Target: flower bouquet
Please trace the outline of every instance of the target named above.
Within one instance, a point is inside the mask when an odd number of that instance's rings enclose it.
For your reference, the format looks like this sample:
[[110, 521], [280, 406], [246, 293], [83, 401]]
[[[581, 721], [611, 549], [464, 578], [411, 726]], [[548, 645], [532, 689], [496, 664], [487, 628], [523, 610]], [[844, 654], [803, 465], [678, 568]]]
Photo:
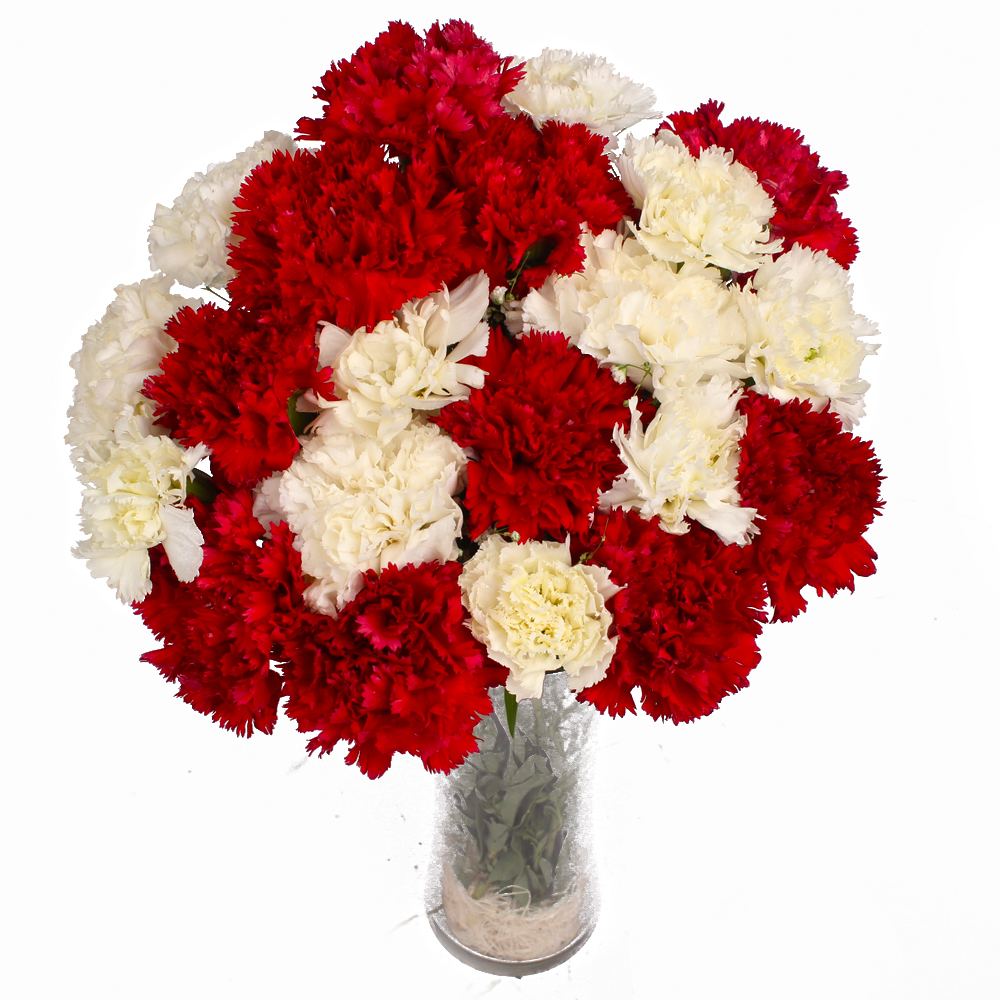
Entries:
[[[585, 833], [588, 730], [597, 711], [616, 717], [640, 707], [655, 719], [692, 722], [748, 683], [765, 621], [788, 621], [805, 609], [804, 588], [831, 594], [874, 572], [874, 553], [862, 536], [879, 509], [880, 469], [870, 446], [850, 433], [864, 410], [860, 368], [876, 328], [853, 310], [848, 268], [858, 251], [854, 230], [835, 205], [847, 177], [823, 166], [796, 130], [746, 117], [724, 124], [720, 102], [670, 115], [645, 138], [635, 128], [657, 118], [652, 92], [619, 75], [604, 59], [552, 49], [526, 61], [500, 56], [467, 25], [455, 20], [420, 33], [399, 22], [328, 71], [316, 89], [323, 113], [298, 120], [297, 139], [272, 131], [234, 159], [192, 176], [171, 207], [157, 206], [148, 239], [153, 276], [122, 287], [73, 360], [78, 379], [67, 438], [84, 488], [82, 558], [132, 606], [163, 645], [144, 656], [193, 708], [240, 735], [273, 731], [280, 706], [321, 755], [344, 740], [349, 761], [374, 779], [402, 752], [443, 774], [439, 863], [428, 907], [438, 937], [471, 964], [523, 974], [565, 958], [587, 938], [596, 915]], [[207, 302], [174, 293], [176, 283], [211, 296]]]

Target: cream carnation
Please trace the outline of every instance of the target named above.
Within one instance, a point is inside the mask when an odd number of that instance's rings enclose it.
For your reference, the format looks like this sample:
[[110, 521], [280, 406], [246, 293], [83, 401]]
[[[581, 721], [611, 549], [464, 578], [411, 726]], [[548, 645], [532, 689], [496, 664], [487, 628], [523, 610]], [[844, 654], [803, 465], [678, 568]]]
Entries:
[[547, 331], [562, 331], [581, 351], [596, 357], [664, 399], [679, 386], [690, 385], [716, 374], [747, 377], [741, 361], [746, 342], [746, 329], [735, 293], [725, 285], [717, 269], [691, 260], [680, 269], [652, 257], [636, 239], [621, 237], [609, 229], [595, 238], [586, 232], [580, 239], [586, 250], [585, 269], [572, 275], [551, 275], [540, 289], [532, 290], [525, 299], [522, 312], [524, 325]]
[[90, 537], [75, 548], [74, 554], [85, 559], [94, 578], [106, 578], [125, 604], [140, 600], [151, 591], [148, 549], [161, 543], [178, 580], [188, 582], [196, 578], [201, 567], [203, 538], [190, 509], [183, 507], [190, 472], [206, 453], [205, 445], [185, 450], [166, 436], [146, 436], [112, 447], [106, 461], [89, 467], [84, 477], [91, 485], [85, 490], [82, 511], [83, 529]]
[[601, 499], [604, 506], [638, 509], [644, 517], [659, 517], [662, 528], [671, 533], [683, 534], [690, 530], [687, 517], [712, 530], [726, 543], [748, 544], [756, 509], [741, 507], [736, 479], [739, 457], [739, 441], [746, 427], [745, 418], [735, 412], [740, 393], [725, 376], [715, 376], [708, 382], [680, 390], [671, 401], [663, 402], [645, 431], [634, 398], [630, 400], [632, 419], [628, 432], [617, 426], [613, 433], [627, 471]]
[[459, 579], [464, 603], [471, 616], [469, 626], [476, 638], [485, 644], [491, 658], [510, 670], [505, 687], [518, 699], [541, 697], [546, 672], [565, 669], [571, 691], [580, 691], [605, 677], [618, 641], [607, 634], [613, 620], [604, 603], [621, 589], [611, 582], [609, 570], [594, 565], [572, 564], [568, 538], [564, 543], [531, 541], [521, 544], [505, 541], [498, 535], [490, 535], [465, 566]]
[[[331, 405], [312, 396], [315, 405], [336, 410], [336, 420], [386, 442], [409, 424], [413, 410], [434, 411], [458, 399], [467, 398], [472, 388], [482, 388], [486, 374], [474, 365], [462, 363], [467, 357], [486, 353], [490, 328], [483, 320], [490, 296], [487, 276], [481, 271], [451, 291], [446, 288], [425, 298], [404, 305], [394, 320], [380, 322], [370, 333], [361, 328], [352, 335], [333, 324], [323, 324], [319, 337], [319, 364], [334, 367], [334, 383], [340, 402]], [[317, 425], [321, 432], [325, 422], [322, 417]]]
[[809, 399], [816, 410], [829, 405], [851, 429], [864, 413], [863, 397], [870, 384], [860, 379], [860, 368], [864, 358], [878, 348], [858, 339], [878, 333], [875, 325], [854, 311], [848, 273], [823, 251], [813, 251], [797, 245], [776, 260], [766, 260], [755, 274], [748, 292], [741, 301], [750, 332], [746, 366], [758, 390], [785, 402], [794, 398]]
[[612, 65], [603, 57], [573, 53], [567, 50], [544, 49], [540, 55], [525, 61], [523, 79], [503, 100], [506, 109], [514, 114], [523, 112], [530, 115], [538, 129], [548, 120], [585, 124], [593, 132], [614, 139], [615, 134], [655, 115], [653, 108], [655, 96], [651, 90], [617, 73]]
[[433, 561], [445, 562], [459, 557], [457, 541], [462, 529], [462, 511], [452, 496], [461, 488], [466, 459], [460, 448], [434, 425], [414, 422], [386, 445], [364, 434], [348, 433], [315, 436], [309, 439], [288, 469], [261, 484], [261, 501], [254, 510], [266, 523], [270, 511], [287, 520], [295, 536], [295, 547], [301, 552], [303, 572], [315, 580], [303, 597], [317, 611], [333, 615], [359, 592], [363, 571]]
[[767, 224], [774, 211], [773, 203], [750, 170], [733, 160], [732, 152], [713, 146], [704, 149], [697, 158], [687, 151], [676, 136], [665, 134], [636, 142], [630, 138], [618, 163], [622, 181], [642, 213], [638, 227], [629, 222], [630, 227], [649, 252], [661, 260], [677, 262], [696, 260], [741, 273], [755, 268], [764, 254], [777, 250], [781, 241], [770, 242]]
[[93, 464], [106, 461], [117, 440], [129, 440], [149, 434], [154, 405], [140, 392], [145, 379], [159, 370], [161, 358], [176, 349], [176, 342], [164, 330], [167, 321], [183, 306], [198, 307], [202, 302], [167, 293], [173, 281], [161, 274], [133, 284], [116, 286], [116, 297], [99, 322], [91, 326], [84, 336], [81, 348], [71, 359], [77, 378], [66, 441], [71, 445], [73, 461], [80, 473]]
[[151, 266], [187, 287], [224, 287], [235, 274], [227, 262], [231, 231], [230, 225], [235, 199], [245, 178], [258, 164], [271, 158], [276, 151], [295, 152], [295, 144], [291, 137], [276, 131], [267, 131], [263, 138], [228, 162], [209, 165], [206, 173], [199, 172], [189, 179], [170, 209], [157, 204], [148, 240]]

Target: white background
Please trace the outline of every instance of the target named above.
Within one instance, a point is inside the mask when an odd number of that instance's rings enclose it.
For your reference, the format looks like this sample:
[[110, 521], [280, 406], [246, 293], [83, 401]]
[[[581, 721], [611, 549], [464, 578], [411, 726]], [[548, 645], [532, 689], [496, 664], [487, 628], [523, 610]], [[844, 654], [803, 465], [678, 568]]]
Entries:
[[[40, 4], [6, 16], [4, 170], [4, 463], [2, 899], [0, 990], [8, 998], [238, 998], [670, 997], [680, 1000], [983, 999], [1000, 995], [997, 898], [997, 492], [996, 95], [985, 72], [998, 26], [972, 17], [973, 4], [639, 3], [593, 6], [559, 3], [132, 3]], [[839, 201], [860, 232], [861, 254], [853, 270], [857, 308], [880, 322], [883, 348], [865, 367], [873, 387], [861, 433], [874, 440], [887, 475], [885, 513], [868, 535], [880, 555], [878, 574], [834, 599], [814, 599], [803, 618], [766, 628], [751, 687], [693, 726], [601, 720], [597, 836], [605, 909], [587, 949], [558, 971], [518, 982], [469, 971], [438, 947], [420, 911], [431, 816], [431, 779], [409, 758], [373, 783], [334, 756], [304, 761], [304, 739], [285, 721], [273, 737], [235, 738], [183, 704], [139, 655], [155, 644], [140, 622], [71, 556], [79, 495], [61, 439], [73, 381], [67, 360], [120, 284], [148, 274], [144, 236], [157, 201], [169, 204], [191, 172], [232, 156], [270, 128], [291, 131], [299, 115], [320, 113], [310, 91], [324, 70], [401, 15], [420, 28], [454, 15], [466, 17], [502, 53], [534, 54], [545, 46], [600, 52], [630, 77], [654, 87], [663, 114], [723, 98], [729, 115], [756, 115], [801, 128], [826, 165], [846, 171], [852, 185]]]

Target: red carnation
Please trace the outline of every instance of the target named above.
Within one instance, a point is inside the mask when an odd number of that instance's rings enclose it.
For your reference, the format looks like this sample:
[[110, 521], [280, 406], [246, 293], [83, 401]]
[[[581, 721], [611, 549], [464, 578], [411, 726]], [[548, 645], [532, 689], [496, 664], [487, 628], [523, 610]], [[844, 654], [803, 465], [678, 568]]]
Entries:
[[301, 118], [297, 127], [303, 138], [335, 143], [358, 135], [379, 144], [387, 143], [394, 155], [412, 156], [413, 149], [433, 139], [460, 140], [481, 129], [489, 120], [504, 114], [499, 100], [515, 86], [523, 74], [521, 67], [510, 68], [511, 58], [500, 58], [490, 45], [478, 37], [468, 23], [454, 19], [442, 26], [435, 22], [423, 39], [409, 24], [394, 22], [372, 42], [361, 47], [352, 57], [333, 64], [316, 89], [316, 96], [325, 102], [323, 119]]
[[229, 263], [239, 272], [227, 287], [236, 305], [265, 312], [290, 326], [312, 327], [322, 320], [334, 322], [350, 331], [388, 319], [403, 303], [438, 290], [444, 282], [458, 280], [482, 268], [483, 249], [470, 244], [464, 232], [461, 194], [452, 191], [439, 198], [434, 170], [418, 158], [404, 169], [386, 160], [383, 149], [360, 140], [326, 145], [316, 153], [300, 150], [293, 155], [280, 153], [257, 167], [245, 181], [235, 202], [232, 233], [241, 240], [230, 252]]
[[453, 168], [454, 185], [465, 192], [467, 224], [486, 245], [487, 268], [492, 284], [506, 284], [507, 269], [525, 261], [514, 294], [524, 295], [528, 288], [540, 286], [550, 273], [569, 274], [582, 269], [585, 254], [578, 240], [584, 223], [595, 233], [615, 227], [633, 204], [619, 180], [612, 173], [604, 148], [606, 139], [589, 132], [585, 126], [549, 121], [539, 133], [527, 116], [505, 117], [493, 121], [482, 141], [467, 147]]
[[755, 172], [761, 185], [774, 201], [775, 211], [770, 223], [772, 235], [783, 238], [785, 251], [794, 243], [827, 253], [842, 266], [848, 267], [856, 257], [858, 249], [855, 230], [838, 210], [834, 196], [848, 185], [847, 176], [841, 172], [820, 167], [818, 154], [812, 152], [799, 131], [759, 119], [739, 118], [726, 127], [721, 122], [722, 102], [708, 101], [693, 112], [678, 112], [662, 123], [660, 128], [676, 133], [695, 156], [706, 146], [716, 145], [733, 151], [734, 159]]
[[862, 536], [884, 503], [879, 499], [880, 467], [870, 444], [844, 431], [838, 417], [829, 410], [816, 411], [802, 399], [784, 403], [751, 391], [740, 402], [740, 411], [747, 416], [748, 426], [741, 442], [742, 453], [738, 476], [742, 506], [757, 508], [760, 533], [744, 551], [746, 562], [764, 574], [775, 620], [789, 621], [807, 606], [801, 588], [811, 585], [819, 594], [854, 588], [854, 577], [874, 574], [876, 554]]
[[320, 615], [302, 614], [298, 633], [286, 636], [283, 693], [289, 697], [286, 710], [302, 732], [317, 731], [307, 748], [326, 753], [341, 739], [353, 744], [346, 759], [374, 779], [386, 771], [394, 753], [406, 752], [420, 757], [428, 771], [449, 771], [477, 749], [473, 731], [480, 717], [493, 711], [487, 687], [503, 682], [507, 671], [486, 661], [483, 648], [467, 629], [457, 580], [462, 566], [454, 562], [367, 571], [364, 588], [336, 619]]
[[549, 274], [578, 272], [585, 258], [578, 240], [584, 224], [596, 232], [616, 226], [632, 203], [604, 154], [605, 140], [579, 125], [548, 122], [540, 133], [526, 117], [503, 114], [454, 134], [444, 147], [429, 131], [413, 135], [408, 154], [397, 162], [387, 159], [384, 147], [350, 133], [316, 152], [278, 153], [247, 177], [236, 203], [230, 264], [239, 272], [228, 288], [236, 305], [273, 314], [281, 322], [299, 326], [329, 319], [350, 330], [388, 319], [399, 306], [484, 269], [493, 285], [507, 284], [508, 273], [519, 264], [518, 295], [541, 284]]
[[598, 516], [589, 532], [572, 540], [574, 556], [608, 568], [613, 581], [623, 588], [610, 602], [619, 641], [606, 678], [579, 694], [602, 711], [617, 716], [636, 711], [631, 691], [639, 686], [644, 710], [655, 718], [669, 718], [676, 723], [691, 721], [716, 709], [723, 697], [746, 686], [748, 673], [760, 661], [755, 639], [763, 627], [765, 594], [760, 574], [746, 567], [739, 546], [723, 544], [714, 533], [695, 523], [687, 535], [672, 535], [662, 530], [657, 520], [646, 520], [634, 511], [615, 510]]
[[248, 737], [255, 729], [270, 734], [276, 721], [282, 677], [270, 667], [275, 630], [301, 600], [301, 574], [294, 576], [298, 561], [286, 524], [276, 526], [273, 538], [263, 541], [264, 530], [252, 513], [252, 495], [247, 489], [230, 496], [221, 493], [210, 510], [195, 500], [191, 502], [205, 539], [204, 560], [198, 577], [192, 583], [179, 583], [161, 549], [151, 550], [153, 591], [135, 610], [164, 646], [143, 655], [141, 659], [154, 665], [168, 681], [179, 683], [178, 696], [225, 728]]
[[468, 465], [468, 487], [465, 499], [473, 538], [494, 524], [519, 532], [523, 539], [562, 538], [569, 531], [585, 531], [600, 494], [625, 470], [611, 436], [613, 427], [628, 420], [627, 401], [634, 387], [617, 383], [596, 361], [570, 345], [561, 333], [530, 333], [515, 344], [494, 329], [484, 367], [489, 371], [483, 389], [473, 391], [469, 399], [448, 405], [434, 420], [462, 446], [474, 448], [480, 457]]
[[157, 403], [156, 418], [181, 443], [191, 446], [204, 442], [212, 448], [213, 469], [235, 485], [251, 485], [274, 472], [287, 468], [300, 447], [288, 416], [289, 399], [299, 390], [313, 389], [326, 396], [329, 392], [329, 369], [318, 371], [314, 332], [310, 327], [284, 330], [255, 319], [237, 308], [224, 310], [210, 304], [195, 310], [183, 309], [167, 324], [166, 331], [178, 341], [179, 348], [161, 361], [161, 373], [148, 379], [143, 390]]

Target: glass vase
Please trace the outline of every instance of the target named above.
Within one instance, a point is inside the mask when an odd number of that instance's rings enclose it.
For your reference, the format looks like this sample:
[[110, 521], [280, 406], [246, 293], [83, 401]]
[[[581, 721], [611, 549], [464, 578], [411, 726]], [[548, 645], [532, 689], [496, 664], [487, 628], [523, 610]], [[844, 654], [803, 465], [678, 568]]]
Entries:
[[508, 727], [503, 688], [491, 689], [494, 712], [482, 719], [474, 732], [480, 749], [450, 774], [438, 776], [435, 847], [427, 891], [427, 907], [430, 924], [441, 943], [460, 960], [484, 972], [519, 977], [548, 970], [566, 961], [583, 946], [595, 927], [598, 911], [597, 887], [592, 862], [591, 794], [594, 756], [593, 743], [597, 712], [569, 692], [565, 673], [547, 674], [542, 697], [519, 702], [513, 739]]

